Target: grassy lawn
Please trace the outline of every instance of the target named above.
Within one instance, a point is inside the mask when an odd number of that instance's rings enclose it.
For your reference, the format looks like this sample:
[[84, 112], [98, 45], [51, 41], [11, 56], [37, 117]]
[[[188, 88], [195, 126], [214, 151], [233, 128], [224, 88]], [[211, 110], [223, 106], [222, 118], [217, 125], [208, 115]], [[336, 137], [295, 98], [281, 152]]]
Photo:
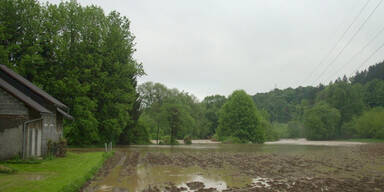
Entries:
[[96, 171], [101, 167], [104, 161], [110, 154], [106, 154], [102, 152], [90, 152], [88, 153], [67, 153], [67, 157], [63, 158], [56, 158], [52, 160], [48, 160], [44, 161], [40, 164], [2, 164], [8, 167], [16, 169], [18, 173], [10, 174], [4, 174], [0, 173], [0, 191], [5, 192], [23, 192], [27, 191], [36, 192], [46, 192], [69, 191], [77, 191], [87, 180], [91, 178]]
[[365, 138], [366, 139], [362, 138], [358, 138], [360, 139], [346, 139], [341, 141], [345, 141], [358, 142], [373, 143], [379, 143], [384, 142], [384, 139], [379, 139]]

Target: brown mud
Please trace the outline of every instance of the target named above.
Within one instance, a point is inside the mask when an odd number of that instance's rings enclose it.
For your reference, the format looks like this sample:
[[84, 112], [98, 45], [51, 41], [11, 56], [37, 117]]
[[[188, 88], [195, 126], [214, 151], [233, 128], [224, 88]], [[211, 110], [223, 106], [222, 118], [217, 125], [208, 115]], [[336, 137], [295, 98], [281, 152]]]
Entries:
[[[251, 191], [289, 191], [296, 192], [319, 191], [384, 191], [384, 144], [369, 144], [364, 145], [345, 147], [331, 147], [311, 148], [307, 150], [295, 150], [287, 151], [287, 148], [282, 148], [282, 151], [269, 151], [207, 150], [178, 150], [174, 151], [164, 150], [152, 150], [130, 149], [118, 150], [99, 172], [95, 179], [86, 185], [82, 191], [111, 191], [115, 192], [126, 191], [141, 191], [150, 192], [167, 191], [171, 192], [188, 191], [226, 191], [230, 192]], [[203, 180], [208, 177], [216, 178], [211, 181]], [[211, 175], [220, 175], [218, 178]]]

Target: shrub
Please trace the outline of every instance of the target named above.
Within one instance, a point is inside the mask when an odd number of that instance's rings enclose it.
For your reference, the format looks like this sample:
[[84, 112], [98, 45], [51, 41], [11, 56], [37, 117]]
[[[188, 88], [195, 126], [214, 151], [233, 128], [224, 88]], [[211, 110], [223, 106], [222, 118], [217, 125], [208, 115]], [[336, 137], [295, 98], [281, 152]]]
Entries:
[[352, 125], [353, 128], [358, 137], [367, 138], [371, 138], [384, 139], [384, 108], [382, 107], [377, 107], [364, 112], [361, 116], [354, 118]]
[[324, 102], [320, 102], [310, 109], [305, 111], [304, 118], [304, 124], [306, 131], [306, 135], [309, 140], [325, 140], [334, 139], [337, 135], [337, 129], [339, 125], [341, 116], [340, 117], [340, 112], [336, 109], [331, 107]]
[[0, 165], [0, 173], [11, 174], [16, 172], [16, 170], [12, 168], [7, 167], [3, 165]]
[[213, 141], [218, 141], [219, 139], [218, 135], [217, 134], [216, 132], [211, 138], [210, 140]]
[[23, 159], [18, 159], [20, 158], [16, 159], [7, 160], [6, 163], [11, 164], [38, 164], [42, 163], [42, 160], [34, 159], [35, 158]]
[[63, 138], [59, 138], [61, 139], [57, 142], [53, 142], [52, 140], [48, 140], [47, 145], [48, 152], [47, 153], [47, 158], [50, 159], [54, 158], [55, 157], [65, 157], [67, 150], [66, 151], [67, 145], [67, 141]]
[[167, 135], [165, 136], [163, 136], [160, 142], [159, 143], [159, 144], [164, 145], [175, 145], [179, 143], [174, 139], [171, 141], [171, 136]]
[[217, 129], [217, 133], [221, 141], [227, 140], [232, 137], [237, 137], [238, 140], [247, 142], [250, 141], [254, 143], [263, 143], [265, 139], [265, 129], [261, 122], [262, 118], [253, 101], [249, 95], [245, 91], [241, 90], [236, 90], [232, 94], [222, 107], [219, 113], [219, 125]]
[[300, 138], [304, 136], [304, 128], [301, 122], [297, 121], [290, 121], [287, 126], [288, 126], [287, 130], [288, 134], [288, 137], [291, 138]]
[[286, 123], [283, 123], [273, 122], [271, 126], [272, 132], [274, 132], [274, 134], [276, 134], [278, 139], [281, 138], [289, 138], [288, 129], [288, 127]]
[[192, 140], [191, 136], [187, 135], [188, 136], [185, 136], [183, 140], [184, 140], [184, 144], [189, 144], [187, 145], [192, 144]]

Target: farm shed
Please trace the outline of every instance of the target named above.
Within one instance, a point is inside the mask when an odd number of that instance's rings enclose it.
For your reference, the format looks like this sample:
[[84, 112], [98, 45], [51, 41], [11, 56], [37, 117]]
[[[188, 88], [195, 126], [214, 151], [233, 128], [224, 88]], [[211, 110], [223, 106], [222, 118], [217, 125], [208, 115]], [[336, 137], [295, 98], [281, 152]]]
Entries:
[[18, 156], [25, 158], [32, 157], [38, 157], [47, 154], [47, 143], [50, 139], [53, 142], [58, 142], [63, 135], [63, 118], [73, 119], [68, 113], [68, 107], [61, 102], [27, 80], [4, 65], [0, 65], [0, 159], [7, 159]]

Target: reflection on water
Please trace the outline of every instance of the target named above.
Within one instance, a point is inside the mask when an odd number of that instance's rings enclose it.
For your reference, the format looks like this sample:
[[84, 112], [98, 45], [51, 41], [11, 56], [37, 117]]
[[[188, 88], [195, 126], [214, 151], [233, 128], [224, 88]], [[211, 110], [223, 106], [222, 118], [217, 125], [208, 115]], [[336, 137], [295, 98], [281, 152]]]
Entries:
[[[234, 152], [257, 153], [271, 152], [282, 153], [296, 153], [321, 150], [337, 150], [338, 147], [310, 146], [276, 145], [268, 145], [246, 144], [241, 145], [225, 144], [194, 144], [192, 145], [167, 146], [155, 145], [131, 146], [119, 146], [114, 150], [127, 154], [121, 158], [119, 163], [110, 170], [109, 174], [95, 182], [91, 184], [92, 190], [85, 191], [141, 191], [149, 187], [159, 186], [162, 187], [169, 186], [171, 182], [175, 186], [188, 188], [187, 184], [194, 181], [203, 182], [206, 188], [215, 188], [219, 191], [229, 188], [238, 187], [244, 187], [251, 184], [255, 187], [262, 186], [267, 186], [268, 178], [251, 178], [240, 174], [239, 171], [230, 165], [226, 165], [222, 168], [203, 168], [195, 166], [188, 167], [184, 167], [165, 165], [152, 165], [138, 161], [136, 167], [128, 175], [124, 163], [129, 155], [138, 152], [141, 156], [149, 152], [156, 152], [160, 151], [166, 153], [193, 152], [199, 152], [203, 151], [214, 152]], [[72, 149], [72, 151], [80, 151], [84, 149]], [[104, 150], [102, 149], [91, 149], [94, 150]]]
[[[333, 148], [335, 149], [343, 146], [326, 146], [304, 145], [298, 145], [276, 144], [272, 145], [260, 144], [194, 144], [190, 145], [176, 145], [172, 146], [168, 145], [144, 145], [116, 146], [115, 151], [135, 151], [146, 152], [161, 151], [166, 152], [201, 151], [228, 152], [276, 152], [281, 153], [300, 152], [321, 150]], [[106, 149], [102, 148], [70, 148], [69, 150], [73, 152], [103, 151]]]
[[184, 187], [188, 189], [187, 183], [194, 181], [203, 182], [206, 188], [216, 188], [220, 191], [228, 188], [228, 186], [233, 187], [242, 187], [252, 182], [252, 179], [245, 176], [239, 175], [235, 169], [231, 168], [218, 169], [214, 168], [203, 169], [195, 166], [191, 167], [183, 168], [175, 166], [153, 166], [145, 164], [139, 164], [134, 174], [125, 177], [121, 177], [122, 166], [116, 166], [110, 174], [99, 182], [94, 184], [97, 191], [112, 191], [116, 188], [121, 189], [126, 189], [129, 191], [141, 191], [151, 186], [163, 186], [166, 184], [172, 183], [178, 187]]

